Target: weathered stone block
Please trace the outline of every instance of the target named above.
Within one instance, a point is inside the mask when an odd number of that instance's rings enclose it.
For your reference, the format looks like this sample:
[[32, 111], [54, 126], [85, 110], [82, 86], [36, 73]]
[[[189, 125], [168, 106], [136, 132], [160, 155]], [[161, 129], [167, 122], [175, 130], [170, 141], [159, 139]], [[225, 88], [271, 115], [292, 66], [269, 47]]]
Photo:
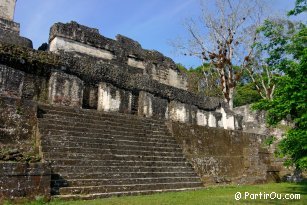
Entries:
[[168, 85], [172, 85], [170, 86], [176, 87], [180, 89], [187, 90], [187, 78], [186, 78], [182, 75], [177, 70], [169, 69], [168, 81]]
[[46, 77], [29, 74], [26, 73], [24, 80], [22, 92], [22, 98], [24, 99], [37, 101], [47, 103], [48, 101], [48, 78]]
[[49, 102], [52, 104], [58, 105], [62, 105], [74, 107], [82, 107], [83, 95], [83, 81], [81, 81], [78, 77], [66, 74], [67, 73], [59, 72], [53, 72], [51, 75], [49, 82]]
[[169, 105], [169, 115], [171, 120], [176, 121], [182, 122], [184, 123], [189, 121], [188, 112], [186, 104], [181, 103], [176, 101], [171, 101]]
[[14, 18], [14, 14], [16, 2], [16, 0], [0, 0], [0, 18], [2, 18], [12, 21]]
[[123, 90], [111, 85], [112, 84], [104, 83], [100, 83], [98, 89], [98, 108], [96, 108], [100, 111], [113, 111], [125, 113], [131, 113], [132, 101], [132, 92]]
[[171, 101], [169, 104], [169, 116], [171, 120], [176, 121], [195, 124], [197, 123], [197, 107], [192, 105], [186, 104], [176, 101]]
[[238, 107], [237, 107], [233, 110], [237, 115], [241, 115], [242, 117], [237, 119], [238, 123], [241, 121], [242, 123], [242, 125], [240, 125], [240, 128], [244, 130], [246, 132], [262, 134], [269, 134], [269, 130], [266, 126], [265, 119], [265, 115], [266, 115], [265, 111], [256, 111], [251, 109], [251, 105], [246, 105]]
[[55, 37], [50, 43], [49, 50], [53, 52], [58, 52], [60, 51], [81, 53], [100, 58], [108, 60], [115, 58], [115, 56], [110, 51], [103, 49], [93, 47], [89, 45], [84, 44], [61, 37]]
[[197, 115], [196, 119], [197, 117], [197, 125], [202, 126], [207, 126], [208, 124], [208, 113], [206, 111], [200, 110], [198, 108], [197, 112], [196, 116]]
[[7, 161], [8, 160], [21, 161], [28, 160], [35, 161], [38, 153], [34, 146], [36, 141], [35, 134], [35, 129], [37, 125], [37, 119], [36, 115], [37, 111], [37, 105], [35, 102], [21, 99], [15, 98], [0, 97], [0, 161], [3, 160]]
[[32, 50], [33, 46], [32, 41], [29, 39], [19, 36], [19, 27], [16, 27], [15, 29], [14, 25], [10, 26], [2, 24], [2, 22], [0, 18], [0, 42], [3, 42], [7, 44], [11, 44], [23, 47], [31, 48]]
[[20, 98], [22, 94], [22, 90], [23, 86], [25, 73], [19, 70], [14, 69], [3, 65], [0, 65], [0, 94], [1, 96], [14, 97]]
[[168, 119], [168, 103], [167, 99], [163, 99], [155, 96], [149, 93], [141, 91], [139, 94], [139, 98], [138, 113], [140, 116], [150, 117], [162, 119]]
[[48, 198], [50, 197], [50, 193], [51, 173], [50, 168], [48, 164], [40, 163], [30, 164], [24, 163], [20, 163], [0, 162], [0, 202], [4, 199], [13, 199], [21, 197], [34, 198], [37, 196], [42, 196]]
[[[8, 34], [18, 35], [19, 37], [20, 29], [20, 24], [13, 21], [8, 20], [0, 17], [0, 29], [4, 31], [8, 32]], [[1, 32], [1, 38], [3, 38], [4, 32]]]
[[128, 56], [128, 60], [127, 64], [133, 67], [139, 68], [141, 69], [145, 69], [145, 66], [143, 61], [132, 55], [130, 56]]
[[235, 125], [235, 117], [233, 112], [228, 112], [230, 111], [226, 110], [222, 107], [221, 109], [222, 117], [223, 128], [225, 129], [229, 129], [234, 130], [236, 126]]
[[217, 112], [211, 112], [213, 111], [209, 112], [208, 119], [208, 126], [211, 127], [223, 127], [222, 116], [222, 114]]

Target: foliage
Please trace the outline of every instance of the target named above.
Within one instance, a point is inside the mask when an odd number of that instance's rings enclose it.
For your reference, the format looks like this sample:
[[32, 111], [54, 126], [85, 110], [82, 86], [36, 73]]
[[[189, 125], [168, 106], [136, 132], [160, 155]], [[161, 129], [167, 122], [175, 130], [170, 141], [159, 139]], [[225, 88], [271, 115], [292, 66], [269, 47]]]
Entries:
[[285, 54], [285, 47], [289, 42], [292, 35], [296, 32], [298, 25], [288, 20], [280, 19], [272, 19], [268, 20], [265, 20], [262, 26], [257, 29], [257, 39], [253, 46], [253, 53], [252, 58], [249, 59], [249, 63], [246, 69], [251, 79], [254, 84], [256, 89], [260, 95], [264, 99], [271, 99], [273, 98], [276, 86], [276, 77], [282, 74], [280, 70], [280, 62], [283, 58]]
[[307, 70], [307, 29], [305, 25], [301, 25], [300, 31], [292, 37], [290, 42], [284, 46], [284, 55], [279, 60], [277, 64], [279, 68], [285, 75], [278, 77], [277, 81], [278, 87], [277, 85], [275, 96], [273, 100], [263, 100], [255, 104], [253, 108], [267, 110], [267, 122], [271, 125], [275, 125], [284, 119], [292, 120], [295, 126], [286, 133], [286, 137], [279, 143], [279, 155], [288, 157], [287, 165], [293, 164], [300, 169], [307, 169], [307, 90], [307, 80], [306, 82]]
[[267, 138], [266, 139], [264, 143], [265, 145], [269, 146], [273, 144], [274, 142], [275, 140], [276, 142], [276, 137], [274, 136], [270, 136]]
[[236, 107], [244, 105], [253, 103], [258, 101], [262, 98], [261, 97], [257, 91], [254, 84], [252, 83], [248, 83], [244, 84], [241, 84], [237, 86], [234, 96], [234, 107]]
[[303, 12], [306, 12], [307, 10], [307, 0], [296, 0], [295, 7], [295, 8], [289, 11], [288, 14], [289, 15], [297, 15]]
[[181, 72], [185, 73], [188, 79], [188, 90], [191, 92], [198, 94], [202, 94], [206, 96], [213, 97], [222, 97], [222, 93], [220, 89], [219, 78], [216, 72], [211, 72], [212, 68], [210, 64], [204, 64], [195, 68], [186, 69], [185, 67], [179, 64], [177, 64], [177, 66]]
[[43, 43], [39, 48], [38, 46], [38, 50], [41, 51], [47, 51], [48, 50], [48, 46], [50, 46], [46, 43]]

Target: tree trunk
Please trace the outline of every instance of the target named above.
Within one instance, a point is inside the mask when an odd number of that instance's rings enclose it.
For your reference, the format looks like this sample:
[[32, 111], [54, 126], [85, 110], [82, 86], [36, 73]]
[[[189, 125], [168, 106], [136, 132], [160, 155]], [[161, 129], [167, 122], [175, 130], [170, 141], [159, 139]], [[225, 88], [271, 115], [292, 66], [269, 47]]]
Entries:
[[234, 92], [234, 88], [229, 88], [229, 99], [228, 104], [230, 109], [233, 110], [233, 102]]

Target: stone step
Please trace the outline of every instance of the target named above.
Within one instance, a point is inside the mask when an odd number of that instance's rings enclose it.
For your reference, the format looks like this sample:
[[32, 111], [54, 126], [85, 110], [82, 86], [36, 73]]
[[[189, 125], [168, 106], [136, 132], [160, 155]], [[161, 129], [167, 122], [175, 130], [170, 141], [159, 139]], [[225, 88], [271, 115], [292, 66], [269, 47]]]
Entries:
[[174, 152], [170, 151], [156, 151], [140, 150], [118, 149], [106, 148], [102, 149], [98, 148], [92, 148], [72, 147], [62, 147], [42, 146], [42, 152], [53, 152], [68, 153], [66, 154], [73, 153], [80, 153], [84, 155], [91, 154], [105, 154], [122, 155], [126, 155], [147, 156], [162, 156], [160, 157], [167, 156], [178, 156], [183, 157], [183, 153], [182, 153], [178, 151]]
[[155, 161], [135, 160], [101, 160], [97, 159], [93, 160], [86, 160], [66, 159], [53, 159], [48, 162], [53, 166], [65, 166], [115, 166], [124, 166], [122, 165], [129, 166], [166, 166], [164, 167], [171, 166], [186, 166], [191, 167], [191, 164], [185, 161]]
[[53, 173], [75, 173], [84, 172], [88, 173], [101, 172], [110, 172], [114, 173], [129, 172], [136, 172], [134, 173], [143, 172], [153, 172], [151, 173], [160, 172], [191, 172], [195, 171], [191, 168], [193, 167], [185, 166], [163, 166], [165, 167], [159, 166], [127, 166], [126, 167], [124, 163], [120, 166], [70, 166], [52, 165], [51, 169]]
[[113, 129], [108, 128], [102, 129], [104, 128], [90, 128], [82, 126], [70, 126], [63, 124], [48, 124], [43, 122], [39, 122], [39, 129], [44, 129], [48, 130], [51, 129], [55, 129], [67, 131], [72, 131], [88, 133], [88, 134], [95, 133], [114, 134], [121, 135], [136, 136], [140, 136], [144, 137], [145, 136], [150, 134], [143, 131], [143, 132], [136, 132], [132, 130], [129, 131], [121, 130], [119, 126], [118, 129], [113, 128]]
[[40, 118], [39, 121], [40, 124], [55, 125], [66, 127], [71, 127], [75, 128], [76, 127], [80, 128], [84, 128], [96, 130], [119, 130], [123, 132], [141, 133], [145, 133], [148, 134], [152, 132], [150, 129], [151, 128], [143, 127], [135, 128], [128, 126], [127, 127], [119, 125], [114, 126], [110, 124], [107, 122], [103, 122], [100, 124], [83, 123], [72, 121], [59, 120], [51, 119]]
[[102, 118], [113, 119], [120, 121], [121, 119], [131, 121], [129, 122], [138, 121], [142, 121], [143, 123], [154, 124], [160, 124], [158, 125], [164, 124], [165, 121], [151, 118], [146, 118], [135, 115], [123, 114], [116, 112], [106, 112], [94, 110], [82, 109], [68, 107], [62, 106], [56, 106], [44, 105], [40, 104], [39, 108], [43, 113], [57, 113], [61, 115], [70, 116], [81, 116], [86, 118], [88, 117], [91, 119], [96, 119], [102, 117]]
[[168, 131], [165, 121], [124, 114], [112, 113], [53, 106], [39, 105], [39, 121], [38, 125], [41, 138], [41, 148], [43, 160], [50, 163], [52, 174], [52, 194], [59, 194], [64, 198], [92, 198], [117, 195], [147, 194], [162, 191], [179, 191], [202, 187], [202, 183], [191, 165], [186, 160], [181, 149], [176, 140]]
[[61, 136], [64, 138], [67, 136], [74, 137], [76, 137], [76, 140], [80, 138], [87, 138], [98, 139], [96, 138], [103, 139], [114, 140], [114, 139], [118, 140], [122, 140], [140, 142], [162, 143], [169, 144], [177, 144], [177, 142], [172, 136], [154, 135], [150, 135], [146, 137], [141, 136], [141, 137], [133, 135], [128, 135], [127, 133], [121, 134], [123, 133], [118, 133], [114, 134], [97, 132], [96, 133], [92, 132], [91, 133], [75, 131], [69, 130], [70, 131], [65, 130], [53, 129], [48, 129], [40, 128], [40, 132], [43, 137], [42, 136], [43, 139], [56, 137]]
[[186, 161], [186, 159], [182, 156], [148, 156], [132, 155], [122, 154], [124, 155], [114, 154], [109, 154], [91, 153], [87, 153], [86, 155], [83, 153], [74, 153], [66, 152], [68, 153], [56, 152], [49, 150], [52, 152], [43, 152], [44, 160], [46, 161], [50, 161], [54, 159], [58, 159], [60, 158], [64, 159], [79, 160], [91, 160], [95, 159], [104, 160], [120, 160], [118, 161], [126, 160], [131, 161], [135, 160], [154, 161], [170, 161], [179, 162]]
[[53, 180], [51, 181], [52, 187], [70, 187], [91, 186], [95, 186], [112, 185], [133, 184], [146, 184], [165, 183], [186, 182], [199, 182], [199, 177], [161, 177], [159, 178], [124, 178], [116, 179], [118, 178], [112, 179], [69, 179], [68, 181], [63, 179]]
[[116, 173], [112, 172], [83, 172], [71, 172], [53, 173], [52, 179], [53, 178], [54, 180], [61, 179], [65, 179], [69, 181], [71, 179], [112, 179], [133, 178], [154, 178], [181, 177], [195, 177], [197, 176], [194, 171], [182, 172], [176, 172], [178, 171], [172, 172], [166, 171], [164, 172], [120, 172]]
[[60, 115], [64, 113], [62, 113], [56, 112], [58, 113], [49, 113], [44, 114], [43, 117], [38, 119], [51, 119], [56, 120], [69, 121], [81, 123], [88, 123], [94, 125], [109, 124], [113, 126], [120, 126], [134, 128], [143, 128], [152, 129], [150, 128], [165, 130], [163, 131], [167, 131], [164, 124], [156, 124], [143, 122], [140, 120], [135, 120], [131, 122], [131, 120], [129, 119], [123, 122], [122, 121], [117, 119], [115, 120], [111, 118], [111, 119], [107, 117], [102, 118], [88, 117], [82, 115], [78, 116], [74, 116]]
[[88, 200], [100, 198], [116, 197], [125, 196], [134, 196], [145, 195], [161, 193], [170, 192], [174, 192], [193, 191], [203, 189], [203, 185], [198, 187], [181, 188], [177, 189], [164, 189], [150, 190], [130, 191], [114, 192], [102, 193], [82, 194], [74, 194], [60, 195], [56, 195], [52, 196], [53, 199], [72, 200]]
[[85, 136], [80, 133], [80, 135], [78, 136], [68, 135], [64, 132], [63, 134], [57, 135], [49, 135], [47, 134], [42, 136], [41, 139], [43, 141], [72, 141], [81, 143], [104, 144], [108, 144], [116, 142], [118, 144], [128, 145], [135, 146], [152, 146], [152, 147], [156, 146], [163, 147], [163, 146], [167, 147], [180, 148], [180, 147], [176, 142], [175, 140], [159, 139], [148, 139], [145, 141], [142, 139], [137, 138], [135, 139], [131, 138], [127, 139], [122, 139], [122, 137], [118, 137], [113, 135], [112, 136], [108, 135], [103, 135], [99, 134], [95, 135]]
[[136, 136], [140, 137], [144, 137], [148, 138], [150, 136], [155, 137], [164, 136], [166, 136], [161, 133], [154, 132], [152, 133], [148, 131], [140, 131], [128, 130], [124, 130], [119, 127], [111, 129], [112, 128], [104, 128], [106, 129], [98, 128], [91, 128], [80, 126], [70, 126], [63, 124], [48, 124], [41, 122], [39, 122], [39, 129], [48, 130], [60, 130], [67, 131], [82, 132], [88, 134], [96, 133], [100, 133], [114, 135]]
[[165, 183], [145, 184], [138, 184], [118, 185], [114, 185], [94, 186], [70, 187], [59, 188], [59, 194], [63, 195], [72, 194], [85, 194], [108, 192], [137, 191], [145, 190], [170, 189], [176, 189], [185, 188], [198, 187], [202, 186], [202, 183], [198, 182], [178, 182], [176, 183]]
[[80, 115], [73, 113], [64, 113], [57, 111], [54, 114], [54, 110], [43, 115], [44, 116], [38, 119], [44, 119], [48, 120], [48, 119], [61, 121], [68, 122], [72, 121], [73, 122], [84, 123], [88, 123], [92, 125], [103, 125], [107, 124], [111, 126], [116, 126], [132, 128], [141, 128], [147, 130], [152, 130], [159, 131], [164, 133], [168, 133], [168, 130], [164, 123], [162, 124], [150, 123], [142, 120], [146, 118], [140, 119], [129, 119], [121, 118], [123, 119], [104, 117], [98, 117], [92, 116]]
[[48, 138], [50, 139], [42, 140], [41, 144], [42, 146], [53, 147], [72, 147], [91, 148], [102, 149], [131, 150], [142, 150], [158, 152], [168, 152], [166, 151], [175, 152], [182, 152], [182, 150], [180, 147], [170, 146], [172, 147], [166, 146], [152, 146], [152, 144], [138, 145], [132, 145], [125, 143], [119, 142], [115, 139], [110, 143], [91, 143], [87, 142], [71, 141], [63, 140], [59, 141]]

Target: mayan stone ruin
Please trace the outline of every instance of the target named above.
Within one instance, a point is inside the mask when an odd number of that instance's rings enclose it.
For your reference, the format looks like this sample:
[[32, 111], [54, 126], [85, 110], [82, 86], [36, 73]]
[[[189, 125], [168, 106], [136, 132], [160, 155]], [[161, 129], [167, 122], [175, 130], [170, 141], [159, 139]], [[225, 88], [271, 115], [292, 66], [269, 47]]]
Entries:
[[154, 50], [146, 50], [136, 41], [118, 34], [115, 39], [108, 38], [99, 33], [98, 29], [87, 27], [76, 22], [56, 23], [51, 27], [47, 52], [32, 49], [32, 41], [19, 35], [20, 25], [13, 21], [16, 0], [0, 0], [0, 164], [0, 200], [7, 198], [45, 196], [46, 198], [87, 199], [112, 196], [148, 194], [160, 192], [192, 190], [215, 184], [253, 184], [279, 180], [280, 165], [274, 161], [271, 152], [262, 146], [266, 136], [242, 131], [243, 117], [228, 109], [223, 100], [194, 94], [187, 89], [189, 83], [185, 75], [177, 67], [173, 60]]

